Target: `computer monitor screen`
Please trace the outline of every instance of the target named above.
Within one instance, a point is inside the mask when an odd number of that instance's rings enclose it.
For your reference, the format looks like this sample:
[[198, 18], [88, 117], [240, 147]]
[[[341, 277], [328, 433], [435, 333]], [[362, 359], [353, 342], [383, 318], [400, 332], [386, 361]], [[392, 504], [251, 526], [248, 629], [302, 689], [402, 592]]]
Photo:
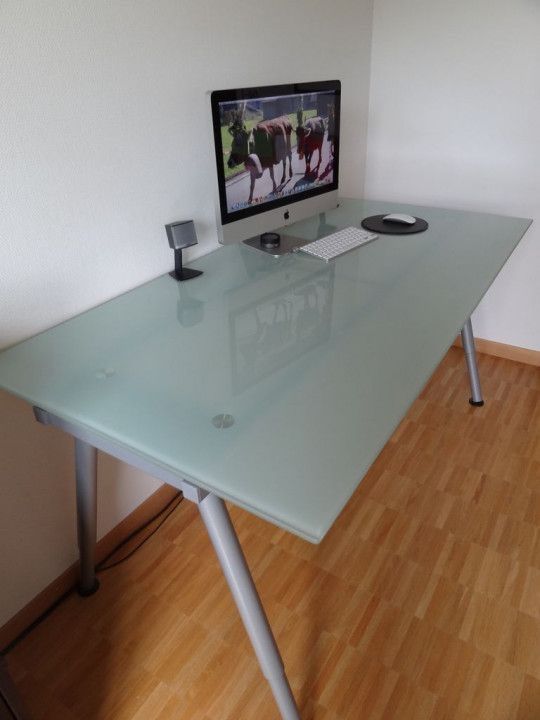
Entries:
[[[272, 229], [272, 222], [281, 225], [327, 208], [322, 205], [312, 200], [332, 193], [335, 197], [329, 206], [336, 206], [339, 164], [340, 81], [320, 82], [215, 91], [211, 94], [211, 101], [218, 183], [220, 220], [223, 231], [231, 227], [234, 239], [243, 239], [253, 233]], [[245, 224], [240, 221], [263, 215], [280, 208], [286, 210]], [[302, 213], [301, 206], [306, 200], [306, 210]]]

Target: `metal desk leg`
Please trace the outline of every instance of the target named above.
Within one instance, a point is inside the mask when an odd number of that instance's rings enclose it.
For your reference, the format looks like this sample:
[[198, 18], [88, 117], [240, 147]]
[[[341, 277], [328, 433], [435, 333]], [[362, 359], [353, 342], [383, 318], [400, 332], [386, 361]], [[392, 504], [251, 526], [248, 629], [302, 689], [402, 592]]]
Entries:
[[242, 619], [255, 651], [262, 670], [270, 685], [283, 720], [300, 720], [300, 716], [284, 670], [284, 666], [278, 649], [247, 564], [224, 502], [215, 495], [208, 494], [197, 504]]
[[99, 585], [95, 572], [95, 555], [97, 516], [97, 451], [95, 447], [75, 437], [76, 490], [78, 542], [80, 555], [80, 564], [79, 595], [88, 596], [92, 594], [98, 589]]
[[462, 341], [469, 374], [471, 393], [470, 404], [474, 406], [483, 406], [484, 402], [482, 395], [479, 375], [477, 365], [474, 338], [471, 320], [469, 317], [461, 332]]

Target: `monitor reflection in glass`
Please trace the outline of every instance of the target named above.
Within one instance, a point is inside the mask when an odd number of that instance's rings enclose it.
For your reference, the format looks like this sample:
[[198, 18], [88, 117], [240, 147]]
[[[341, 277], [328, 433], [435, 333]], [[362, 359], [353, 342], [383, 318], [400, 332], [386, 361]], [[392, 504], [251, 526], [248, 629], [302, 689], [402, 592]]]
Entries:
[[234, 299], [234, 293], [231, 298], [230, 327], [233, 386], [234, 392], [238, 393], [292, 362], [329, 338], [332, 307], [334, 266], [323, 268], [265, 297], [244, 305], [238, 305]]

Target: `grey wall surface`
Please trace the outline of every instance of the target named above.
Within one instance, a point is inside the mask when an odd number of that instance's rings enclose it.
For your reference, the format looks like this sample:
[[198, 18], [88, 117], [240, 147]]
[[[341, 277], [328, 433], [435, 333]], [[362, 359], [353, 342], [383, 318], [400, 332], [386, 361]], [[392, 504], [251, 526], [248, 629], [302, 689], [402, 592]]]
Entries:
[[[538, 218], [540, 214], [540, 78], [540, 3], [529, 0], [484, 0], [450, 3], [439, 0], [418, 0], [406, 3], [395, 0], [375, 0], [367, 170], [365, 188], [367, 197]], [[540, 351], [540, 226], [534, 224], [475, 312], [473, 320], [476, 336]]]

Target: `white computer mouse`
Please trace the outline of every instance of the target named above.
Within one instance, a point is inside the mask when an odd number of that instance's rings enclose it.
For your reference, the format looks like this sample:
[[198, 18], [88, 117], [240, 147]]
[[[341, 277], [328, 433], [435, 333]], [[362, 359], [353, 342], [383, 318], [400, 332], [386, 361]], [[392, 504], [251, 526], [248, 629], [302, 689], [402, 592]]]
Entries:
[[394, 213], [382, 217], [383, 221], [393, 222], [402, 224], [411, 225], [416, 222], [416, 218], [412, 216], [405, 214], [398, 213]]

